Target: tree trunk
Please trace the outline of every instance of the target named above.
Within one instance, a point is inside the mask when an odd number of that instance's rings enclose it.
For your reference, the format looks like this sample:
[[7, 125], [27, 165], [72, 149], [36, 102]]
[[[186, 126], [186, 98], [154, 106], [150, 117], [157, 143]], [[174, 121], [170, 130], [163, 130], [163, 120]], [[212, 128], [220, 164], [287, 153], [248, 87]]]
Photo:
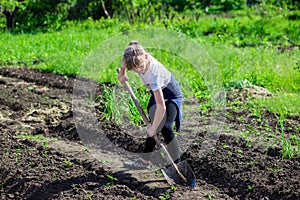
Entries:
[[11, 11], [6, 9], [2, 11], [4, 12], [2, 12], [6, 17], [6, 23], [8, 30], [12, 32], [14, 28], [15, 19], [17, 15], [17, 13], [19, 9], [19, 8], [17, 5], [12, 13]]
[[103, 0], [101, 0], [102, 7], [106, 16], [109, 18], [111, 18], [108, 12], [107, 11]]

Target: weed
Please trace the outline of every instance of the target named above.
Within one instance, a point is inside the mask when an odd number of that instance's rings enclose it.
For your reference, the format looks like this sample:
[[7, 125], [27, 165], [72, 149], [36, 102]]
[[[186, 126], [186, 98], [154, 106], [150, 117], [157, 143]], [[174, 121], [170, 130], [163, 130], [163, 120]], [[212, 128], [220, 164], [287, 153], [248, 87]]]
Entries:
[[72, 167], [73, 165], [73, 163], [71, 161], [65, 160], [63, 161], [66, 167]]
[[96, 101], [98, 101], [101, 107], [105, 109], [100, 113], [102, 114], [104, 119], [108, 120], [112, 120], [116, 122], [116, 123], [120, 123], [122, 121], [121, 116], [119, 104], [117, 100], [116, 93], [114, 88], [103, 85], [103, 93], [96, 98]]
[[36, 89], [32, 86], [30, 86], [26, 89], [28, 89], [28, 91], [32, 92]]
[[260, 163], [253, 161], [251, 161], [247, 163], [248, 165], [253, 166], [258, 164]]
[[87, 194], [88, 199], [92, 199], [93, 195], [94, 194]]
[[36, 141], [38, 142], [42, 142], [42, 146], [46, 148], [50, 148], [50, 146], [48, 144], [49, 141], [57, 141], [57, 138], [53, 137], [49, 138], [45, 137], [41, 134], [32, 136], [33, 135], [25, 135], [21, 133], [17, 136], [20, 138], [24, 138], [30, 140]]
[[51, 146], [46, 142], [48, 141], [43, 141], [42, 144], [43, 147], [46, 148], [51, 148]]
[[[124, 92], [122, 92], [116, 93], [116, 89], [112, 87], [104, 86], [103, 85], [104, 89], [102, 95], [99, 95], [96, 100], [101, 107], [104, 108], [101, 112], [101, 116], [102, 115], [104, 119], [113, 121], [119, 124], [123, 121], [122, 117], [126, 116], [129, 118], [131, 123], [137, 124], [141, 124], [144, 122], [143, 121], [132, 99], [128, 99], [128, 94]], [[136, 89], [135, 93], [136, 95], [139, 100], [142, 107], [146, 107], [146, 103], [148, 98], [147, 92], [146, 94], [145, 89], [141, 90]]]
[[5, 180], [3, 180], [2, 183], [3, 186], [6, 186], [7, 185], [7, 181]]
[[106, 183], [106, 186], [114, 185], [115, 182], [119, 180], [118, 179], [111, 175], [107, 175], [107, 176], [110, 180], [110, 181]]
[[28, 163], [30, 167], [32, 167], [36, 166], [36, 163], [34, 162], [30, 162]]
[[248, 190], [252, 191], [255, 187], [254, 185], [248, 185], [247, 188], [248, 186]]
[[161, 150], [160, 154], [162, 158], [165, 158], [165, 155]]
[[240, 154], [243, 154], [243, 150], [239, 149], [236, 151]]
[[53, 173], [52, 175], [52, 179], [56, 179], [57, 177], [56, 173]]
[[213, 194], [208, 192], [206, 192], [204, 196], [208, 198], [210, 200], [214, 199], [217, 197]]
[[160, 178], [163, 177], [164, 177], [163, 173], [156, 173], [156, 176]]
[[48, 157], [48, 153], [50, 152], [46, 151], [43, 151], [42, 154], [42, 156], [47, 158]]
[[232, 81], [228, 83], [226, 83], [224, 84], [225, 88], [225, 89], [230, 90], [235, 89], [248, 88], [253, 87], [253, 84], [249, 81], [246, 79], [244, 80], [242, 80]]
[[15, 161], [18, 162], [19, 157], [23, 154], [19, 153], [16, 153], [14, 154], [15, 156]]
[[284, 170], [281, 168], [268, 168], [266, 169], [274, 173], [275, 174], [279, 173], [277, 172], [281, 172]]
[[201, 140], [196, 140], [195, 142], [194, 140], [194, 145], [201, 145], [202, 141], [201, 143]]
[[261, 137], [261, 132], [256, 132], [256, 134], [255, 135], [259, 137], [260, 135]]
[[252, 141], [250, 140], [246, 140], [246, 146], [249, 148], [253, 147], [252, 146]]
[[100, 160], [100, 161], [102, 164], [111, 162], [112, 161], [106, 160]]
[[162, 200], [166, 200], [170, 199], [171, 195], [170, 197], [170, 193], [171, 192], [167, 191], [163, 194], [159, 195], [159, 199]]
[[90, 152], [88, 148], [89, 147], [84, 147], [83, 151], [88, 155], [90, 154]]
[[296, 147], [293, 146], [291, 141], [293, 140], [287, 139], [285, 137], [283, 121], [282, 119], [279, 119], [280, 126], [281, 132], [281, 138], [282, 146], [281, 157], [284, 159], [290, 159], [296, 155], [299, 154], [299, 148], [300, 150], [299, 142]]

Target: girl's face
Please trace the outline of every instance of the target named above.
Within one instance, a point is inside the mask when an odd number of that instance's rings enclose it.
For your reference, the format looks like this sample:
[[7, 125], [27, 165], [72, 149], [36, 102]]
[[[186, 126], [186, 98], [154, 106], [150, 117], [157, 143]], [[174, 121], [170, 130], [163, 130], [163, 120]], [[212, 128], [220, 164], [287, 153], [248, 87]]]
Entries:
[[142, 65], [134, 67], [133, 69], [132, 67], [132, 71], [133, 71], [138, 74], [143, 74], [145, 72], [146, 68], [146, 61], [144, 58], [143, 61]]

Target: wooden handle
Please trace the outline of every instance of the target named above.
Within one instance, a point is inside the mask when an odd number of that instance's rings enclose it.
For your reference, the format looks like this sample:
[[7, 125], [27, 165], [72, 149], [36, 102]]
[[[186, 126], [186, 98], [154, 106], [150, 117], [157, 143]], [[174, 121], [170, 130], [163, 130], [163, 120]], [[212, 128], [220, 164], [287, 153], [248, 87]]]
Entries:
[[[143, 121], [145, 122], [147, 126], [151, 124], [150, 123], [145, 113], [140, 104], [131, 87], [127, 81], [123, 82], [123, 84], [126, 89], [129, 93], [137, 108], [142, 117]], [[117, 71], [119, 75], [120, 72], [120, 69], [118, 67]]]

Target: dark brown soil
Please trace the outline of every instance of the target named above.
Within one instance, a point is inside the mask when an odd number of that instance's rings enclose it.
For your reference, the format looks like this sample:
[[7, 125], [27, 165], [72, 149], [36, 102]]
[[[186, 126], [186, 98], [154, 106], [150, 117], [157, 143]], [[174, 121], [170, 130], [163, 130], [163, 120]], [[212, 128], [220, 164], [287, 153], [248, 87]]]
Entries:
[[[197, 187], [193, 189], [178, 185], [174, 188], [169, 187], [164, 179], [155, 175], [154, 171], [123, 171], [92, 155], [77, 132], [79, 128], [87, 130], [92, 127], [75, 127], [72, 105], [72, 95], [75, 78], [62, 76], [26, 68], [0, 68], [0, 131], [1, 155], [0, 166], [1, 176], [0, 199], [159, 199], [163, 197], [173, 199], [300, 199], [300, 157], [296, 156], [289, 160], [281, 158], [282, 149], [280, 128], [276, 114], [266, 111], [259, 114], [244, 110], [233, 108], [227, 108], [221, 111], [212, 109], [205, 112], [197, 110], [197, 101], [186, 102], [183, 125], [183, 132], [195, 134], [193, 140], [186, 148], [182, 158], [187, 160], [197, 176]], [[106, 129], [105, 133], [110, 141], [122, 148], [134, 152], [142, 152], [143, 138], [134, 138], [133, 133], [138, 130], [127, 126], [125, 130], [113, 123], [102, 120], [100, 113], [98, 123]], [[218, 134], [210, 150], [202, 154], [204, 146], [208, 139], [207, 135], [211, 118], [219, 119], [223, 122], [224, 130]], [[300, 116], [289, 116], [284, 123], [284, 132], [286, 138], [299, 133]], [[109, 152], [109, 147], [102, 144], [103, 148], [96, 155], [106, 155], [109, 160], [122, 163], [113, 157], [116, 152]], [[97, 85], [97, 95], [102, 93], [101, 85]], [[101, 111], [101, 106], [94, 109]]]

